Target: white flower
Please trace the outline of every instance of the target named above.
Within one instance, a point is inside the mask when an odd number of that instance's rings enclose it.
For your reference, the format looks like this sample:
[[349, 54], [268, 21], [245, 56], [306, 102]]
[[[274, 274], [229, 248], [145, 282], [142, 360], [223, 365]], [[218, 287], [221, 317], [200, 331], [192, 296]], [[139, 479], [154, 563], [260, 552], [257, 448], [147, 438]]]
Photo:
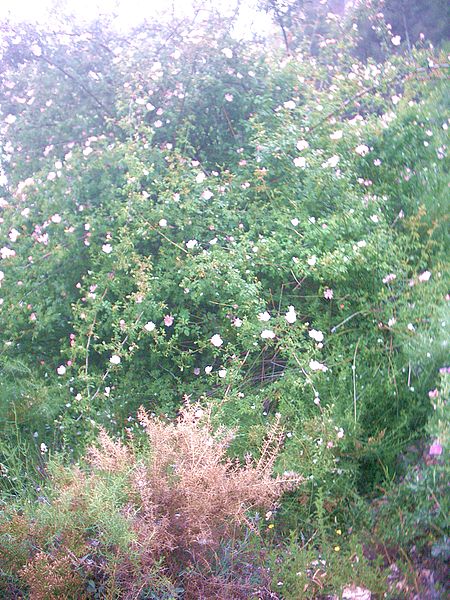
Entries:
[[212, 371], [213, 367], [211, 366], [206, 366], [205, 369], [204, 368], [206, 374], [210, 374]]
[[198, 183], [202, 183], [206, 178], [206, 177], [205, 173], [201, 172], [199, 172], [196, 177], [196, 182]]
[[18, 230], [14, 228], [12, 228], [8, 235], [8, 236], [12, 243], [16, 242], [16, 241], [20, 234]]
[[87, 157], [88, 156], [93, 152], [93, 149], [90, 147], [88, 147], [83, 150], [83, 155]]
[[332, 167], [332, 168], [336, 167], [340, 160], [340, 157], [337, 155], [333, 155], [333, 156], [323, 163], [322, 162], [322, 166], [323, 168]]
[[270, 320], [270, 315], [267, 310], [263, 312], [259, 313], [257, 317], [259, 321], [266, 322]]
[[305, 140], [299, 140], [296, 145], [296, 147], [300, 152], [308, 148], [309, 147], [309, 143]]
[[223, 342], [223, 341], [219, 334], [215, 334], [211, 337], [210, 341], [212, 345], [218, 348], [218, 347], [222, 346]]
[[48, 448], [45, 443], [41, 443], [40, 446], [40, 450], [42, 454], [45, 454], [48, 450]]
[[285, 109], [291, 110], [295, 109], [296, 105], [294, 101], [292, 100], [290, 100], [286, 102], [285, 101], [283, 105]]
[[6, 259], [14, 257], [16, 254], [17, 253], [13, 250], [5, 246], [0, 249], [0, 256], [2, 259]]
[[401, 36], [399, 35], [397, 35], [391, 38], [392, 45], [393, 44], [395, 46], [399, 46], [401, 42]]
[[271, 330], [266, 329], [261, 332], [261, 338], [264, 339], [271, 339], [275, 338], [275, 333]]
[[293, 161], [295, 166], [301, 168], [305, 168], [306, 166], [306, 159], [303, 157], [297, 157], [293, 159]]
[[242, 326], [243, 322], [240, 318], [236, 318], [235, 320], [234, 318], [233, 324], [236, 328], [240, 328]]
[[37, 44], [32, 44], [31, 47], [31, 51], [34, 56], [38, 57], [42, 55], [42, 51], [41, 47]]
[[334, 140], [338, 140], [342, 138], [343, 136], [343, 132], [341, 129], [330, 134], [330, 139]]
[[159, 226], [162, 227], [167, 227], [167, 220], [165, 219], [161, 219], [159, 222]]
[[155, 328], [156, 326], [151, 320], [144, 325], [144, 329], [148, 332], [152, 332]]
[[58, 365], [57, 371], [58, 375], [64, 375], [66, 372], [66, 367], [64, 365], [60, 365], [59, 367]]
[[285, 317], [286, 321], [290, 324], [291, 324], [295, 323], [297, 318], [294, 306], [290, 305], [288, 309], [288, 312], [286, 312]]
[[415, 331], [415, 328], [413, 324], [412, 323], [408, 323], [407, 328], [410, 331]]
[[324, 339], [324, 333], [319, 330], [317, 330], [313, 329], [309, 331], [309, 336], [317, 342], [322, 342]]
[[291, 219], [291, 224], [295, 227], [297, 227], [299, 223], [299, 219], [298, 218], [295, 218]]
[[393, 317], [388, 320], [388, 326], [391, 327], [396, 323], [396, 319]]
[[231, 59], [233, 57], [233, 53], [231, 49], [228, 48], [224, 48], [223, 50], [222, 48], [222, 52], [227, 58]]
[[314, 371], [321, 370], [319, 371], [325, 372], [329, 369], [323, 364], [315, 360], [311, 360], [309, 364], [310, 369]]
[[370, 217], [371, 221], [375, 223], [379, 223], [379, 219], [378, 215], [371, 215]]
[[17, 117], [15, 115], [9, 114], [8, 114], [5, 119], [5, 122], [8, 124], [12, 124], [16, 121]]
[[227, 93], [226, 95], [225, 93], [225, 100], [228, 102], [232, 102], [233, 100], [233, 95], [231, 93]]
[[102, 251], [107, 254], [109, 254], [111, 253], [113, 249], [111, 245], [112, 244], [107, 243], [102, 246]]
[[363, 144], [359, 144], [355, 149], [355, 152], [358, 154], [362, 156], [364, 156], [369, 153], [369, 147]]
[[119, 356], [115, 354], [110, 357], [109, 362], [114, 365], [116, 365], [120, 364], [121, 360], [120, 356]]
[[214, 194], [209, 190], [207, 189], [208, 190], [204, 190], [201, 196], [204, 200], [208, 200], [212, 198]]
[[431, 275], [431, 272], [429, 271], [424, 271], [424, 272], [420, 274], [418, 278], [419, 282], [426, 282], [430, 279]]
[[307, 264], [310, 266], [315, 266], [317, 259], [316, 255], [313, 255], [307, 259]]
[[60, 215], [56, 213], [57, 214], [52, 215], [51, 219], [52, 223], [57, 224], [61, 223], [61, 219], [62, 220]]
[[192, 249], [196, 247], [198, 243], [197, 240], [190, 240], [186, 243], [186, 247], [189, 249]]
[[227, 373], [227, 370], [225, 369], [220, 369], [218, 373], [219, 377], [221, 378], [225, 378]]

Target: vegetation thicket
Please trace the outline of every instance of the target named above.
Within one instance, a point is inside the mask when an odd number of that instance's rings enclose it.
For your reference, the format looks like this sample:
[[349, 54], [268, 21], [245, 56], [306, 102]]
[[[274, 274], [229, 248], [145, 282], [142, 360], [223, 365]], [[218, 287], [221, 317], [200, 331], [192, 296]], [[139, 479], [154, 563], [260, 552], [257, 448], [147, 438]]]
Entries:
[[117, 32], [106, 19], [85, 26], [67, 19], [52, 27], [2, 22], [0, 49], [0, 412], [1, 444], [0, 590], [4, 598], [167, 598], [321, 598], [333, 593], [349, 598], [371, 591], [374, 597], [436, 598], [445, 593], [445, 562], [448, 558], [448, 383], [448, 58], [445, 51], [445, 30], [433, 6], [425, 11], [426, 36], [418, 34], [420, 20], [412, 2], [403, 25], [386, 21], [397, 3], [367, 1], [337, 16], [326, 3], [261, 2], [274, 19], [274, 39], [240, 40], [233, 34], [234, 18], [199, 9], [192, 18], [148, 23], [127, 34]]

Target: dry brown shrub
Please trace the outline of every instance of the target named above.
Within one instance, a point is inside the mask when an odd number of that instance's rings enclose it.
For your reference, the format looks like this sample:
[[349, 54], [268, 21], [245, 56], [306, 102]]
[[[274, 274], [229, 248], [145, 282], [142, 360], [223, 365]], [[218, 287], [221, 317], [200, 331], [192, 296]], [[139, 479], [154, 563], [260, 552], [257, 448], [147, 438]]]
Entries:
[[88, 581], [101, 585], [108, 596], [129, 600], [138, 598], [176, 595], [175, 588], [182, 589], [184, 600], [271, 598], [269, 576], [263, 565], [263, 558], [246, 537], [251, 529], [257, 534], [257, 511], [274, 508], [283, 492], [298, 485], [302, 479], [294, 473], [274, 476], [274, 465], [283, 443], [283, 432], [278, 419], [274, 422], [256, 459], [249, 456], [242, 462], [228, 458], [228, 449], [235, 433], [224, 429], [213, 430], [210, 412], [188, 404], [174, 423], [150, 417], [142, 407], [137, 415], [149, 442], [140, 446], [113, 440], [101, 429], [98, 446], [88, 450], [89, 471], [74, 467], [54, 471], [50, 501], [29, 520], [13, 514], [0, 529], [10, 542], [7, 554], [0, 551], [0, 559], [27, 590], [31, 600], [76, 599], [85, 597]]
[[19, 573], [23, 580], [29, 588], [29, 596], [30, 600], [72, 600], [75, 598], [82, 600], [85, 596], [82, 591], [83, 589], [83, 581], [79, 574], [75, 571], [72, 558], [64, 549], [61, 549], [55, 554], [40, 551], [23, 567]]
[[[273, 508], [283, 492], [298, 485], [302, 479], [294, 473], [273, 476], [273, 468], [283, 442], [283, 431], [277, 419], [271, 427], [257, 460], [247, 457], [243, 465], [227, 457], [227, 451], [234, 434], [223, 429], [213, 432], [210, 416], [196, 406], [187, 405], [182, 411], [176, 422], [166, 422], [152, 417], [141, 407], [137, 415], [149, 439], [149, 452], [137, 457], [119, 442], [114, 442], [102, 430], [99, 448], [89, 450], [89, 461], [94, 470], [127, 474], [129, 484], [129, 501], [124, 511], [138, 537], [134, 548], [140, 556], [140, 567], [143, 571], [162, 557], [172, 579], [179, 580], [180, 574], [195, 565], [197, 574], [191, 576], [191, 588], [203, 579], [202, 588], [220, 589], [219, 583], [212, 573], [218, 550], [224, 540], [239, 537], [244, 524], [251, 526], [248, 517], [251, 511]], [[225, 584], [230, 591], [237, 582], [229, 582]], [[215, 592], [203, 598], [220, 597]], [[126, 578], [122, 569], [121, 579], [123, 583]], [[135, 586], [130, 583], [130, 597]], [[199, 569], [208, 576], [199, 576]], [[183, 585], [188, 586], [185, 575]]]

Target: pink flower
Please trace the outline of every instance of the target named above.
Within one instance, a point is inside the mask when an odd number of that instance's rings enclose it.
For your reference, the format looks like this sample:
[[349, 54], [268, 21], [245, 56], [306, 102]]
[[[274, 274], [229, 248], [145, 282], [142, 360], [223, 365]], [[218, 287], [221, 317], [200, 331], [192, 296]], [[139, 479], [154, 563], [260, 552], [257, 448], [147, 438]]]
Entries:
[[295, 157], [293, 161], [295, 166], [297, 167], [304, 168], [306, 167], [306, 159], [303, 157]]
[[367, 145], [361, 144], [356, 147], [355, 150], [356, 153], [362, 156], [365, 156], [369, 151], [369, 149]]
[[428, 393], [428, 395], [430, 399], [437, 398], [439, 394], [438, 390], [436, 389], [432, 390], [431, 389]]
[[426, 282], [430, 279], [431, 275], [431, 272], [429, 271], [424, 271], [424, 272], [420, 274], [418, 278], [419, 282]]
[[299, 140], [296, 145], [296, 148], [300, 151], [302, 151], [308, 148], [309, 147], [309, 143], [305, 140]]
[[165, 315], [164, 320], [164, 325], [167, 327], [169, 327], [173, 325], [174, 320], [173, 316], [169, 315]]
[[442, 454], [443, 450], [442, 446], [437, 439], [436, 439], [430, 447], [429, 452], [430, 457], [431, 456], [439, 456]]
[[270, 320], [270, 315], [267, 310], [263, 312], [259, 313], [257, 317], [259, 321], [266, 322]]
[[261, 332], [261, 338], [264, 339], [274, 339], [275, 337], [275, 333], [271, 330], [266, 329]]
[[333, 299], [333, 294], [334, 296], [333, 290], [329, 288], [326, 288], [323, 293], [324, 298], [328, 300], [329, 300]]
[[214, 194], [209, 190], [207, 189], [208, 190], [204, 190], [201, 196], [203, 199], [208, 200], [212, 198]]
[[325, 372], [329, 369], [325, 365], [315, 360], [311, 360], [309, 364], [310, 369], [314, 371], [318, 371], [319, 370], [323, 372]]
[[219, 334], [215, 334], [211, 337], [210, 341], [213, 346], [218, 347], [222, 346], [223, 342], [223, 341]]
[[386, 284], [396, 279], [396, 274], [392, 273], [387, 275], [383, 278], [382, 282]]

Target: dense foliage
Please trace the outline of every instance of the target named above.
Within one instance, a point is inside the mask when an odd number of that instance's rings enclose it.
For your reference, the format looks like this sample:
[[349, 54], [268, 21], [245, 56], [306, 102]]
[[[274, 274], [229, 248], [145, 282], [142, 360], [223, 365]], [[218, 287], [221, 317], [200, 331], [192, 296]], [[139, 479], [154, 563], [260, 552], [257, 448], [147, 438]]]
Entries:
[[[447, 57], [422, 40], [408, 47], [371, 3], [359, 8], [376, 25], [381, 55], [361, 60], [360, 12], [334, 16], [323, 2], [300, 14], [300, 6], [291, 5], [290, 36], [273, 45], [263, 40], [247, 42], [231, 36], [233, 22], [211, 12], [207, 18], [147, 24], [129, 35], [116, 33], [105, 21], [86, 26], [66, 22], [53, 29], [3, 23], [0, 62], [1, 209], [0, 226], [0, 374], [0, 457], [6, 516], [0, 533], [17, 549], [0, 557], [5, 594], [29, 588], [32, 598], [75, 597], [191, 598], [200, 597], [318, 597], [357, 582], [381, 593], [386, 590], [380, 564], [370, 563], [361, 541], [367, 528], [384, 544], [382, 522], [389, 521], [396, 544], [421, 544], [437, 558], [449, 551], [444, 522], [447, 474], [442, 457], [447, 447], [448, 269]], [[147, 460], [142, 435], [139, 407], [168, 421], [166, 434], [160, 420], [160, 440], [174, 431], [169, 421], [192, 403], [197, 407], [191, 436], [202, 435], [202, 416], [208, 415], [208, 432], [224, 426], [235, 433], [226, 439], [228, 456], [244, 465], [264, 454], [264, 441], [274, 422], [284, 428], [284, 444], [260, 482], [259, 509], [271, 507], [279, 495], [269, 484], [271, 474], [298, 473], [303, 483], [285, 494], [274, 523], [262, 524], [251, 495], [234, 513], [237, 564], [224, 573], [233, 550], [227, 544], [226, 512], [207, 531], [220, 533], [211, 544], [174, 531], [149, 501], [123, 489]], [[98, 435], [99, 424], [114, 436], [131, 436], [129, 450], [103, 436], [103, 450], [123, 452], [111, 477], [81, 459]], [[240, 589], [247, 552], [272, 555], [271, 575], [255, 571]], [[177, 491], [171, 489], [171, 461], [158, 466], [168, 479], [161, 504], [180, 514]], [[138, 536], [164, 524], [163, 545], [143, 549]], [[425, 466], [408, 465], [407, 448], [419, 453], [431, 434]], [[237, 462], [224, 465], [217, 487], [239, 470]], [[42, 570], [54, 572], [54, 590], [42, 588]], [[136, 579], [123, 581], [127, 560], [134, 561]], [[53, 519], [61, 511], [74, 516], [74, 529], [66, 529], [66, 518]], [[405, 519], [395, 511], [415, 495]], [[152, 586], [142, 581], [142, 565], [152, 570]], [[321, 560], [322, 577], [311, 576], [311, 564]], [[165, 454], [178, 465], [183, 448]], [[187, 487], [195, 495], [208, 476]], [[403, 479], [400, 488], [388, 489], [395, 476]], [[234, 492], [229, 490], [228, 510], [233, 510]], [[56, 468], [53, 461], [81, 464]], [[205, 458], [197, 448], [196, 465]], [[114, 532], [101, 513], [110, 515]], [[380, 502], [369, 508], [368, 496]]]

